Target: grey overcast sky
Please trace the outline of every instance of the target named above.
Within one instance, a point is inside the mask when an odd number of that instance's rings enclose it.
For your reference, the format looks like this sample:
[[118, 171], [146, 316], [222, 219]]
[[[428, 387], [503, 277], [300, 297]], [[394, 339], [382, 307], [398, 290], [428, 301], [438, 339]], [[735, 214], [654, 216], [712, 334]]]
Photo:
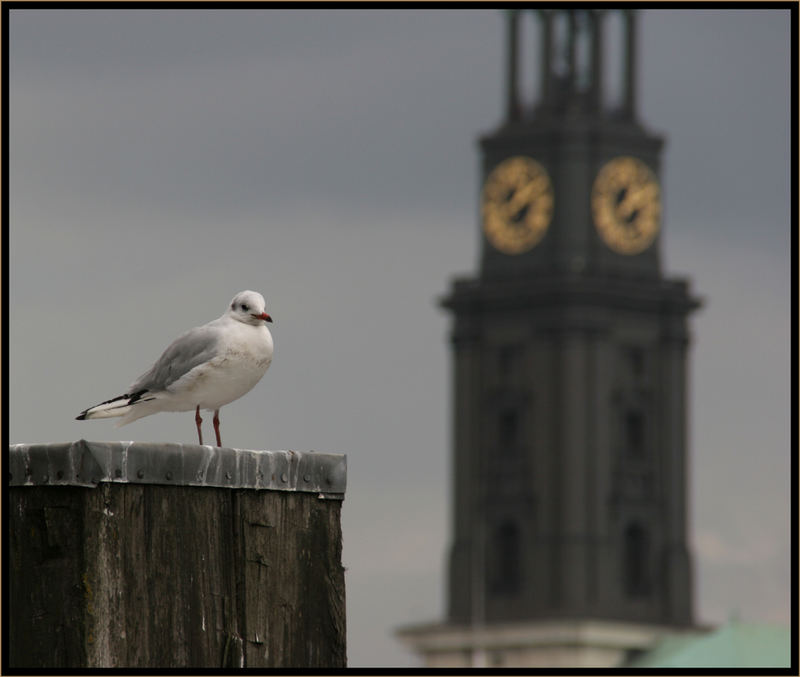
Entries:
[[[10, 441], [51, 442], [80, 439], [195, 442], [192, 414], [160, 414], [118, 429], [109, 421], [75, 422], [80, 410], [122, 392], [181, 331], [219, 316], [234, 293], [249, 288], [263, 292], [274, 322], [275, 356], [271, 369], [254, 391], [221, 411], [223, 442], [239, 448], [313, 450], [348, 454], [348, 490], [343, 511], [350, 666], [410, 666], [418, 663], [391, 634], [397, 626], [443, 618], [449, 515], [450, 413], [448, 319], [435, 305], [453, 276], [477, 269], [478, 134], [494, 129], [503, 114], [504, 23], [500, 10], [100, 10], [12, 9], [10, 13]], [[790, 228], [790, 12], [786, 10], [675, 10], [647, 10], [640, 13], [639, 111], [646, 126], [667, 136], [663, 165], [663, 260], [667, 274], [688, 275], [707, 305], [694, 318], [690, 384], [691, 536], [695, 556], [697, 617], [701, 622], [722, 622], [735, 611], [745, 620], [788, 623], [790, 603]], [[537, 37], [531, 30], [524, 49], [533, 98]]]

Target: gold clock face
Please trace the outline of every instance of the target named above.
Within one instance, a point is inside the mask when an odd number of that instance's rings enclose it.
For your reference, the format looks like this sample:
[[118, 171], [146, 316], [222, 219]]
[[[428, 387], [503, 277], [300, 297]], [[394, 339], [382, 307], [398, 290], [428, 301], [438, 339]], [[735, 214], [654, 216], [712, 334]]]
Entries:
[[551, 220], [554, 201], [552, 184], [546, 171], [539, 163], [528, 157], [516, 156], [504, 160], [491, 171], [484, 184], [481, 199], [482, 226], [488, 240], [498, 250], [507, 254], [519, 254], [531, 249], [542, 239]]
[[614, 158], [602, 167], [595, 180], [591, 197], [591, 206], [595, 225], [602, 240], [614, 251], [627, 255], [639, 254], [650, 246], [658, 233], [660, 225], [660, 189], [655, 175], [645, 163], [635, 158], [626, 156]]

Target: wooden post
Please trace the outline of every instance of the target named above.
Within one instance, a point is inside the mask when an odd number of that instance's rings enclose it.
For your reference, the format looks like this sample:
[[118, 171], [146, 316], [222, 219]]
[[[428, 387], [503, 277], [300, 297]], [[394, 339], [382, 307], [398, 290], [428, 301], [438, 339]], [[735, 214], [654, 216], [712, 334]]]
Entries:
[[7, 660], [9, 668], [216, 668], [263, 667], [346, 668], [344, 571], [341, 562], [340, 510], [346, 483], [346, 457], [339, 455], [285, 451], [259, 452], [205, 446], [81, 441], [72, 444], [12, 445], [9, 456], [10, 622]]

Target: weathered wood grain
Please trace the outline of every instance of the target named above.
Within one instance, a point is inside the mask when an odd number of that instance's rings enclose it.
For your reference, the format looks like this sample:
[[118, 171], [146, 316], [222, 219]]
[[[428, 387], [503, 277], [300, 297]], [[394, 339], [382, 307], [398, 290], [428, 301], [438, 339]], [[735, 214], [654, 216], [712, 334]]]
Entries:
[[9, 667], [47, 668], [112, 667], [346, 667], [344, 573], [341, 563], [340, 500], [323, 499], [312, 493], [103, 482], [95, 488], [52, 486], [11, 487], [9, 511], [11, 569]]

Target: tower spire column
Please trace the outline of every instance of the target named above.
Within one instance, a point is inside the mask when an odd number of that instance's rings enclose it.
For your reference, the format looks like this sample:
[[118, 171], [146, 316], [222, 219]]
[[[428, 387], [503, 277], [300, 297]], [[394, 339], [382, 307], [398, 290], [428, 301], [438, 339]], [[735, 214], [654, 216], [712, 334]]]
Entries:
[[541, 65], [540, 86], [540, 107], [544, 109], [551, 108], [553, 92], [552, 73], [553, 33], [553, 10], [539, 10], [539, 16], [541, 20], [541, 54], [540, 61]]
[[602, 110], [603, 60], [603, 26], [604, 10], [590, 10], [591, 32], [591, 75], [590, 106], [592, 111], [598, 113]]
[[636, 15], [635, 10], [624, 10], [625, 22], [625, 90], [623, 106], [623, 110], [626, 118], [631, 119], [635, 119], [636, 79], [636, 56], [637, 38]]
[[508, 36], [507, 67], [507, 121], [517, 121], [520, 117], [520, 107], [518, 87], [518, 65], [519, 57], [518, 52], [519, 14], [519, 10], [507, 10]]

